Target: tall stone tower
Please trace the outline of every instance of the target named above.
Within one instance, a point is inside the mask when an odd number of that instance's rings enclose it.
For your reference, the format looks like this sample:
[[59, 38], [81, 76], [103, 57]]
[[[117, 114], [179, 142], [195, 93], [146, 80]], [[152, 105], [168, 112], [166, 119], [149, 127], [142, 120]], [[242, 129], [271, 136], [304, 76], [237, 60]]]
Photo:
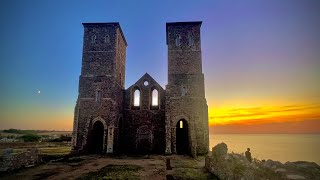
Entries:
[[122, 121], [125, 77], [126, 50], [127, 44], [119, 23], [83, 23], [84, 29], [82, 64], [81, 74], [79, 80], [79, 92], [74, 115], [73, 146], [73, 150], [81, 152], [88, 152], [103, 153], [101, 152], [113, 153], [117, 151], [119, 144], [118, 138], [119, 136], [119, 121]]
[[166, 24], [166, 33], [168, 52], [168, 83], [166, 87], [166, 154], [176, 153], [179, 154], [191, 154], [195, 156], [198, 154], [204, 154], [208, 152], [208, 110], [205, 97], [204, 76], [202, 72], [201, 42], [200, 37], [200, 29], [202, 22], [175, 22]]

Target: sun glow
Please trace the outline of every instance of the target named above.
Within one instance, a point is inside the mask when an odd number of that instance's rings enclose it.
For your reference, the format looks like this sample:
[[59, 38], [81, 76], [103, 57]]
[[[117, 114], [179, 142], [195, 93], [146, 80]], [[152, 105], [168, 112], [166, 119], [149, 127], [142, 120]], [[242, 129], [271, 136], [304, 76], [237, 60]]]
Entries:
[[209, 125], [216, 125], [239, 124], [259, 124], [264, 123], [285, 122], [300, 121], [309, 120], [320, 119], [320, 104], [312, 104], [310, 105], [294, 105], [274, 106], [252, 107], [230, 107], [224, 106], [226, 107], [209, 108]]

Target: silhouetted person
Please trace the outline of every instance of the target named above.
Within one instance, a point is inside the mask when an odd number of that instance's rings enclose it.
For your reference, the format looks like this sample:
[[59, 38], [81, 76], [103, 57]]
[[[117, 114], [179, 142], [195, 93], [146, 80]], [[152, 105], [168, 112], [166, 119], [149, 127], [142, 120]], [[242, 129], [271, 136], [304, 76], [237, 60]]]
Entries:
[[247, 151], [245, 152], [245, 156], [249, 162], [252, 162], [252, 156], [251, 158], [250, 148], [247, 148]]

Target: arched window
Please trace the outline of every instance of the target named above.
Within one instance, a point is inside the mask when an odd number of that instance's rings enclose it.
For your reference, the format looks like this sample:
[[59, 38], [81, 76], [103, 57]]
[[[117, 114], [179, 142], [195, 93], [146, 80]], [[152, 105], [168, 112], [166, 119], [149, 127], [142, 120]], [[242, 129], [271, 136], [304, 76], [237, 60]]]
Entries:
[[95, 100], [96, 102], [100, 102], [101, 100], [101, 91], [99, 90], [97, 91], [96, 92], [96, 96]]
[[181, 44], [181, 36], [180, 35], [176, 35], [175, 43], [178, 48]]
[[110, 43], [110, 39], [109, 35], [106, 35], [104, 39], [104, 42], [108, 44]]
[[159, 98], [159, 94], [157, 89], [154, 89], [152, 92], [152, 101], [151, 105], [153, 106], [157, 106], [160, 104], [158, 102]]
[[191, 34], [188, 36], [188, 46], [193, 46], [194, 42], [193, 37]]
[[95, 43], [96, 41], [96, 35], [92, 35], [91, 38], [91, 43]]
[[185, 96], [187, 91], [185, 86], [183, 86], [181, 90], [181, 96]]
[[134, 104], [133, 102], [134, 107], [139, 107], [140, 105], [140, 90], [138, 89], [137, 88], [134, 92], [134, 98], [133, 96]]

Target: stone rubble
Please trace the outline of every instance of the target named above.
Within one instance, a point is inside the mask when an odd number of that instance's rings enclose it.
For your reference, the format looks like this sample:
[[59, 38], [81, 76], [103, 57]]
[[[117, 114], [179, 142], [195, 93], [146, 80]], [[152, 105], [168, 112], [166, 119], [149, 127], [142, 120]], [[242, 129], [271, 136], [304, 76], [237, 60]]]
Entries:
[[268, 160], [267, 161], [263, 160], [261, 161], [256, 159], [255, 158], [251, 164], [243, 155], [234, 153], [227, 153], [228, 151], [227, 145], [225, 143], [221, 143], [212, 148], [212, 154], [206, 157], [205, 165], [206, 169], [217, 176], [223, 180], [241, 179], [246, 180], [251, 180], [260, 179], [267, 180], [267, 179], [271, 180], [275, 179], [284, 180], [290, 179], [291, 180], [301, 180], [305, 179], [312, 180], [320, 180], [320, 166], [313, 162], [307, 162], [303, 161], [291, 162], [282, 163], [278, 161]]
[[0, 172], [5, 171], [13, 170], [25, 167], [31, 167], [36, 165], [42, 162], [41, 159], [39, 150], [35, 148], [29, 149], [28, 149], [24, 152], [19, 153], [15, 154], [11, 148], [9, 148], [5, 150], [3, 155], [0, 159]]

